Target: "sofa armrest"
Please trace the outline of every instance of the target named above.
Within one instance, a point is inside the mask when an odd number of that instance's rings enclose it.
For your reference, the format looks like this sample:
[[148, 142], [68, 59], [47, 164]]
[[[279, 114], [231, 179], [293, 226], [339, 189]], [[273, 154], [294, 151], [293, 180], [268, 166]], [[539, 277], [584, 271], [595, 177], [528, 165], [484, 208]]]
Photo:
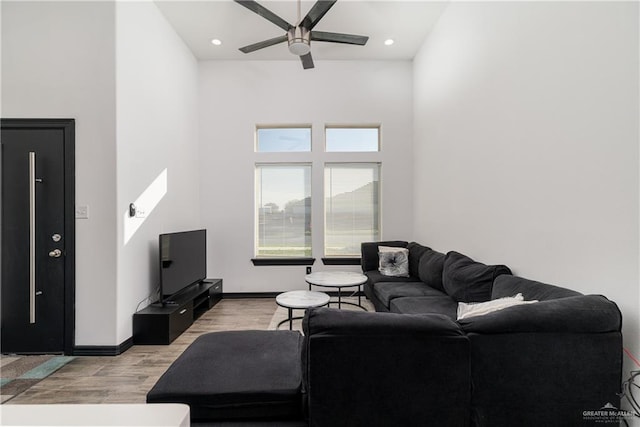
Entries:
[[326, 308], [313, 308], [306, 311], [303, 323], [304, 334], [308, 337], [321, 336], [350, 336], [362, 334], [369, 336], [383, 336], [387, 335], [402, 336], [420, 334], [444, 336], [460, 336], [464, 335], [459, 326], [447, 316], [436, 314], [426, 314], [414, 315], [391, 313], [376, 313], [359, 311], [341, 310]]
[[404, 315], [389, 313], [374, 313], [319, 308], [307, 310], [303, 324], [306, 342], [303, 348], [303, 392], [307, 401], [309, 426], [380, 426], [387, 425], [418, 426], [429, 425], [438, 420], [439, 425], [468, 425], [469, 415], [468, 406], [471, 390], [470, 381], [469, 342], [456, 323], [443, 315]]
[[365, 242], [361, 243], [361, 265], [363, 272], [373, 270], [377, 270], [379, 265], [378, 250], [378, 246], [386, 246], [407, 248], [408, 243], [407, 241], [383, 241], [379, 242]]
[[489, 314], [467, 318], [458, 321], [464, 331], [468, 333], [501, 334], [506, 333], [523, 332], [562, 333], [600, 333], [620, 331], [621, 327], [622, 317], [617, 305], [603, 296], [597, 295], [580, 295], [510, 307]]

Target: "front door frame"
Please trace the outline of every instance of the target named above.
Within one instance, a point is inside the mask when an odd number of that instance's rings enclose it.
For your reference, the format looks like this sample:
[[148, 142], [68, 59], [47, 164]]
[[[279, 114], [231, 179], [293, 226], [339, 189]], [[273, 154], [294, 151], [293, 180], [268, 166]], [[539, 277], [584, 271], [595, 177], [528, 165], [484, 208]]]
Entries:
[[75, 119], [62, 119], [12, 118], [6, 119], [0, 119], [1, 128], [24, 129], [30, 128], [47, 129], [61, 129], [64, 133], [64, 214], [65, 218], [64, 222], [65, 232], [64, 281], [64, 353], [70, 356], [73, 352], [75, 337]]

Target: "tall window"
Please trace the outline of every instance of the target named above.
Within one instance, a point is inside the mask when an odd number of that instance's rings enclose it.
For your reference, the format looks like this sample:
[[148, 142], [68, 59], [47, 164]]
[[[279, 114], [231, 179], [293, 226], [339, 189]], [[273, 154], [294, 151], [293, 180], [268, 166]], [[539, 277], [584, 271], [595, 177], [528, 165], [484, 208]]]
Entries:
[[325, 257], [356, 257], [360, 255], [360, 242], [380, 240], [379, 176], [380, 172], [380, 163], [349, 164], [341, 163], [326, 163], [325, 168]]
[[256, 169], [256, 194], [257, 220], [256, 257], [311, 257], [311, 164], [257, 164]]
[[[255, 142], [255, 250], [254, 265], [298, 265], [313, 262], [313, 256], [322, 256], [324, 264], [355, 263], [360, 255], [361, 242], [380, 240], [380, 172], [381, 168], [380, 127], [376, 125], [329, 125], [317, 130], [320, 134], [324, 129], [324, 142], [312, 145], [312, 127], [308, 124], [293, 125], [260, 125], [256, 127]], [[324, 249], [319, 242], [312, 244], [312, 226], [317, 237], [324, 234]], [[324, 215], [315, 215], [312, 223], [312, 195], [318, 214], [322, 204]], [[312, 181], [312, 169], [316, 175], [324, 173], [324, 183], [321, 179]]]

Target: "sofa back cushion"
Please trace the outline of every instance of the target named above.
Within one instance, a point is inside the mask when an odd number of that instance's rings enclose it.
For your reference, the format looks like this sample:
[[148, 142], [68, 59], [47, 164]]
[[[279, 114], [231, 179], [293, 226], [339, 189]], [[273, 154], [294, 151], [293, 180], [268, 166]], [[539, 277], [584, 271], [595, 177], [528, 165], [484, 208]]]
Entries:
[[615, 303], [600, 295], [579, 295], [569, 297], [543, 301], [508, 308], [482, 316], [477, 316], [459, 320], [460, 326], [468, 333], [495, 334], [535, 333], [562, 333], [566, 334], [579, 333], [597, 333], [617, 332], [621, 331], [622, 317], [619, 309]]
[[383, 246], [399, 247], [406, 248], [409, 243], [405, 241], [383, 241], [379, 242], [363, 242], [361, 245], [361, 265], [363, 272], [374, 270], [378, 270], [379, 266], [378, 247]]
[[443, 279], [443, 273], [445, 254], [436, 251], [429, 248], [428, 250], [424, 251], [420, 260], [418, 274], [419, 279], [426, 284], [436, 289], [444, 292]]
[[492, 291], [492, 299], [496, 299], [505, 297], [509, 297], [521, 293], [525, 300], [536, 300], [543, 301], [581, 295], [581, 293], [568, 289], [527, 279], [515, 276], [508, 275], [504, 275], [497, 278], [494, 283]]
[[406, 246], [409, 251], [409, 272], [410, 276], [418, 278], [419, 274], [419, 267], [422, 257], [425, 252], [430, 250], [430, 248], [415, 242], [411, 242]]
[[485, 265], [455, 251], [449, 251], [445, 257], [443, 271], [443, 284], [445, 292], [457, 302], [480, 302], [487, 301], [491, 298], [492, 292], [492, 286], [496, 277], [505, 274], [511, 274], [511, 270], [506, 265]]

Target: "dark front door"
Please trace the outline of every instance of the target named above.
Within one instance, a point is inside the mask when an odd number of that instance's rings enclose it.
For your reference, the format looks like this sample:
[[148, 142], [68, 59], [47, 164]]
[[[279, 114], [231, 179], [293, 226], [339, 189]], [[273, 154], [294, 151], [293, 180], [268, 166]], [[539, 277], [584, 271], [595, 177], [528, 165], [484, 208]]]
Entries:
[[70, 353], [73, 345], [74, 319], [74, 220], [73, 216], [74, 196], [74, 121], [69, 119], [3, 119], [0, 137], [2, 158], [1, 185], [2, 189], [1, 262], [1, 353]]

